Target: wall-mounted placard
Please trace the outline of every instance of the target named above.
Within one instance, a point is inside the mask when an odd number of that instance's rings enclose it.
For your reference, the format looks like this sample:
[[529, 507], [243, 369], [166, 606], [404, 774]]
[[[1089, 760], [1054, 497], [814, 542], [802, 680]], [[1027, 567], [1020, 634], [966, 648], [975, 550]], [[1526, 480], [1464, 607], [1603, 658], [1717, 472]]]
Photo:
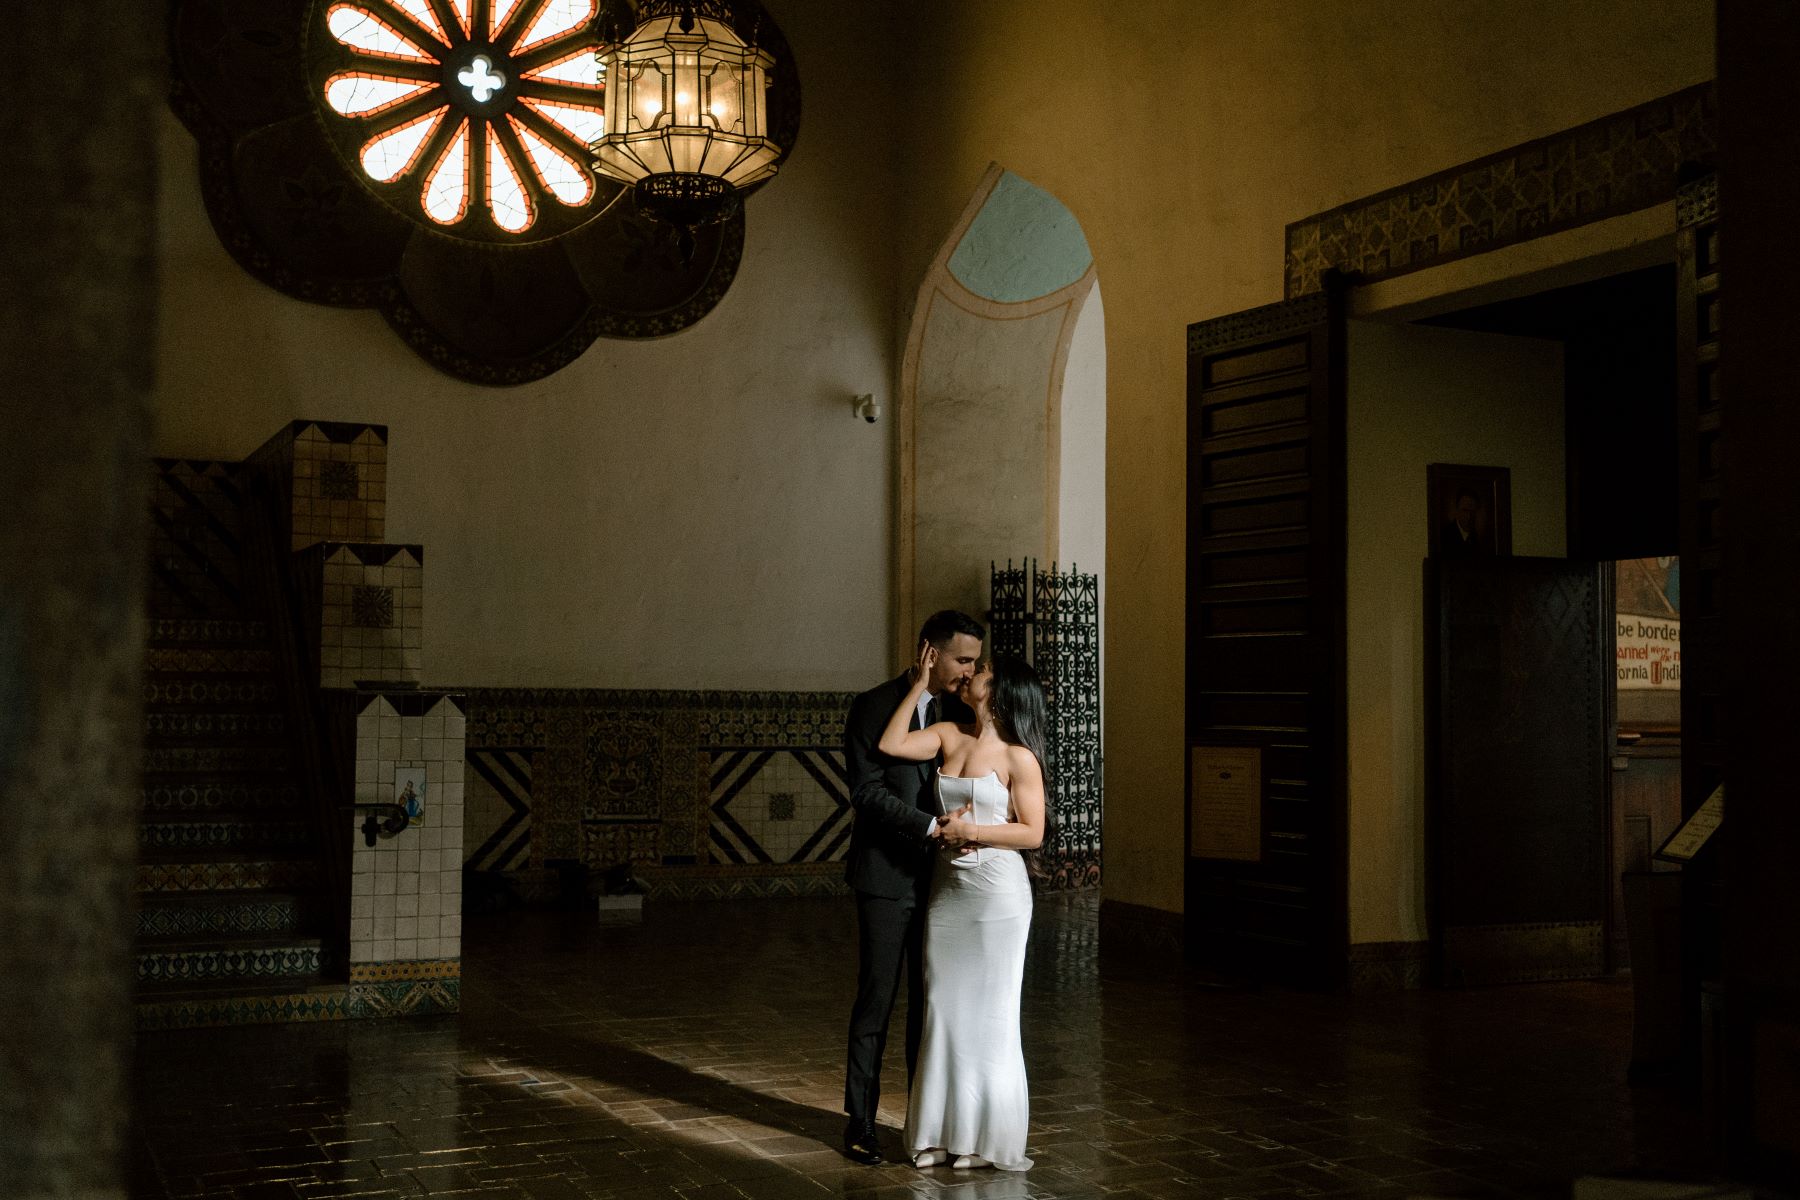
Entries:
[[1261, 809], [1262, 777], [1260, 748], [1236, 746], [1194, 746], [1190, 748], [1190, 854], [1195, 857], [1256, 862], [1261, 860]]
[[1722, 821], [1724, 794], [1724, 785], [1720, 784], [1699, 807], [1683, 821], [1655, 853], [1654, 857], [1666, 861], [1685, 863], [1694, 857], [1717, 829]]

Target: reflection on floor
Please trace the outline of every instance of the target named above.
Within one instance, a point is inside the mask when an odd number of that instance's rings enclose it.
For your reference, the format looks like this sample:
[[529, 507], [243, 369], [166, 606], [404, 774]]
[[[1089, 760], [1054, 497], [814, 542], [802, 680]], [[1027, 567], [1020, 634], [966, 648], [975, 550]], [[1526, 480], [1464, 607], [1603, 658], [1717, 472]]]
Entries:
[[[200, 1196], [234, 1200], [442, 1195], [499, 1200], [956, 1197], [1566, 1196], [1576, 1174], [1693, 1174], [1693, 1117], [1660, 1094], [1625, 1087], [1630, 992], [1619, 984], [1583, 983], [1364, 998], [1213, 989], [1187, 974], [1098, 960], [1093, 897], [1040, 903], [1029, 960], [1024, 1021], [1034, 1111], [1028, 1176], [852, 1165], [834, 1150], [841, 1131], [842, 1045], [854, 974], [854, 908], [844, 899], [651, 904], [643, 926], [598, 928], [589, 915], [538, 913], [468, 921], [461, 1017], [146, 1033], [138, 1043], [132, 1195], [143, 1200]], [[898, 1127], [904, 1087], [896, 1013], [883, 1117]]]

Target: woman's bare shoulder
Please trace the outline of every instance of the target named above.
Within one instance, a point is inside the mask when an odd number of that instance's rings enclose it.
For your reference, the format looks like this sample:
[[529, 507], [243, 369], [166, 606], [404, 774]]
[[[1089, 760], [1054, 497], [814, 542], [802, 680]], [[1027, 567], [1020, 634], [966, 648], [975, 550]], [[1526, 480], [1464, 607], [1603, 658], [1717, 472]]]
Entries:
[[1041, 766], [1035, 754], [1028, 748], [1022, 745], [1009, 744], [1007, 748], [1007, 759], [1014, 781], [1025, 780], [1041, 780], [1042, 776]]

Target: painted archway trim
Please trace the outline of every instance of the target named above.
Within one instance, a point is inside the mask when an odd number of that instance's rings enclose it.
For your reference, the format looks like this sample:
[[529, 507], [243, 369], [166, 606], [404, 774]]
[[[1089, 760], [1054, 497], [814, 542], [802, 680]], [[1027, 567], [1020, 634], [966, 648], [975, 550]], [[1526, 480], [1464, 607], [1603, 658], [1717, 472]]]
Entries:
[[[899, 441], [895, 588], [896, 652], [902, 661], [912, 652], [911, 638], [924, 614], [917, 611], [919, 381], [932, 315], [938, 304], [948, 304], [976, 316], [999, 321], [1026, 320], [1062, 310], [1044, 398], [1046, 449], [1044, 470], [1045, 540], [1035, 553], [1053, 560], [1059, 536], [1061, 402], [1068, 358], [1081, 310], [1096, 284], [1097, 274], [1086, 240], [1074, 216], [1050, 195], [991, 162], [918, 288], [902, 366], [896, 416]], [[997, 195], [1001, 203], [993, 222], [986, 215]], [[1052, 286], [1050, 291], [1009, 299], [1043, 286]], [[1041, 256], [1046, 263], [1028, 267], [1018, 264]], [[1081, 269], [1065, 282], [1055, 284], [1078, 265]], [[979, 249], [963, 253], [973, 238]]]

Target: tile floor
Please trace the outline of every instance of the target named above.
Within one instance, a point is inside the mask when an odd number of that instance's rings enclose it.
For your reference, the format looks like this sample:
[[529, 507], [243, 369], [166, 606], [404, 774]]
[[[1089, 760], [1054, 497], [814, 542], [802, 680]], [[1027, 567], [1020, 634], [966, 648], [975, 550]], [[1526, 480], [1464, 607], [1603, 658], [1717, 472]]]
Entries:
[[[854, 911], [847, 899], [652, 904], [641, 927], [605, 927], [575, 914], [528, 913], [468, 922], [461, 1017], [145, 1033], [137, 1046], [131, 1194], [141, 1200], [454, 1196], [487, 1200], [815, 1200], [819, 1198], [1248, 1197], [1566, 1196], [1576, 1174], [1696, 1176], [1694, 1116], [1662, 1093], [1625, 1087], [1630, 991], [1614, 983], [1582, 983], [1365, 998], [1219, 989], [1185, 972], [1098, 958], [1092, 896], [1040, 903], [1029, 959], [1024, 1033], [1033, 1094], [1032, 1171], [1024, 1176], [852, 1165], [839, 1155], [842, 1043], [853, 981]], [[896, 1013], [884, 1113], [897, 1154], [903, 1080]]]

